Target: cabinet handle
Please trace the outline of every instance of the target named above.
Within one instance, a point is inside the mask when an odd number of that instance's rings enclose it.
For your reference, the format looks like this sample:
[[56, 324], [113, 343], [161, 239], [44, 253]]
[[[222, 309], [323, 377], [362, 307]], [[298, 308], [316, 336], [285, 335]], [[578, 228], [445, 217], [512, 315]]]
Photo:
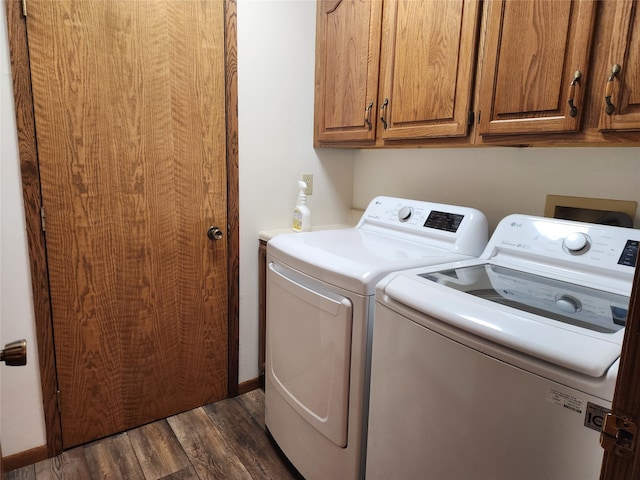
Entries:
[[364, 120], [366, 124], [369, 131], [372, 130], [371, 116], [371, 112], [373, 105], [373, 101], [371, 101], [367, 106], [365, 110], [365, 116]]
[[615, 79], [621, 70], [621, 66], [618, 64], [613, 64], [611, 72], [609, 77], [608, 77], [605, 94], [605, 101], [606, 105], [605, 112], [609, 115], [613, 114], [615, 110], [615, 105], [611, 101], [613, 87], [613, 83]]
[[388, 105], [389, 101], [387, 97], [380, 108], [381, 114], [380, 119], [383, 124], [385, 130], [386, 128], [387, 130], [388, 126], [387, 121], [385, 117], [386, 113], [386, 109]]
[[579, 70], [575, 70], [574, 77], [570, 84], [570, 96], [568, 102], [570, 109], [570, 116], [575, 118], [578, 114], [578, 108], [574, 105], [575, 91], [575, 87], [580, 81], [582, 77], [582, 72]]

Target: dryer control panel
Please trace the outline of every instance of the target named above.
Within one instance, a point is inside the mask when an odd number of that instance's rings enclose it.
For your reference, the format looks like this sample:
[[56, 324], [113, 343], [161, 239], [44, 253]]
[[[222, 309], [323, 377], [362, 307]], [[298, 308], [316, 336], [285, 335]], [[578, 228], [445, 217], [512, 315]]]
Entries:
[[450, 205], [392, 197], [380, 196], [375, 198], [370, 202], [361, 219], [356, 227], [390, 235], [401, 236], [405, 239], [412, 237], [421, 242], [427, 241], [433, 245], [440, 242], [444, 248], [458, 253], [476, 256], [481, 254], [488, 239], [488, 225], [485, 215], [478, 210], [469, 207]]

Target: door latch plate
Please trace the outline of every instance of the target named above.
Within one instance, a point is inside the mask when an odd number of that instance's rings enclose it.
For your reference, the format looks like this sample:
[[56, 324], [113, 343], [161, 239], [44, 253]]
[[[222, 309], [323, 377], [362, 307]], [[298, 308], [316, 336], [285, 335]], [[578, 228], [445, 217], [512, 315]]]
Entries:
[[631, 458], [635, 450], [635, 442], [637, 435], [637, 426], [629, 417], [623, 416], [621, 417], [608, 413], [605, 418], [600, 438], [600, 445], [608, 452], [627, 459]]

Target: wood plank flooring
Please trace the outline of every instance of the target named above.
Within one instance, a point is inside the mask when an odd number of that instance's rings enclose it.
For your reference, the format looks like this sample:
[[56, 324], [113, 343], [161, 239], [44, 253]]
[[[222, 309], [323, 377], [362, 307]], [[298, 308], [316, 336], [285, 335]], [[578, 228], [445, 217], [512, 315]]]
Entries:
[[238, 397], [227, 399], [66, 451], [62, 455], [7, 473], [7, 480], [160, 480], [257, 479], [304, 480], [282, 455], [267, 434], [264, 422], [264, 391], [254, 390]]

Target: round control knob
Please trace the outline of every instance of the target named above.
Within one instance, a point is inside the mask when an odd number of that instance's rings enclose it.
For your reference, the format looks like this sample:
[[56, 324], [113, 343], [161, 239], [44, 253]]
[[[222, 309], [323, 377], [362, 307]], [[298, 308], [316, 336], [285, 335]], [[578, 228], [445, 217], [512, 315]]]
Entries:
[[566, 237], [562, 245], [571, 253], [584, 253], [583, 249], [585, 252], [589, 245], [589, 238], [586, 234], [579, 232], [574, 232]]
[[398, 213], [398, 217], [400, 221], [400, 222], [404, 222], [408, 221], [411, 216], [413, 212], [412, 208], [407, 206], [405, 206], [400, 209]]
[[582, 307], [581, 302], [577, 299], [571, 296], [567, 295], [561, 295], [556, 298], [555, 302], [557, 307], [563, 312], [572, 314], [580, 311]]

